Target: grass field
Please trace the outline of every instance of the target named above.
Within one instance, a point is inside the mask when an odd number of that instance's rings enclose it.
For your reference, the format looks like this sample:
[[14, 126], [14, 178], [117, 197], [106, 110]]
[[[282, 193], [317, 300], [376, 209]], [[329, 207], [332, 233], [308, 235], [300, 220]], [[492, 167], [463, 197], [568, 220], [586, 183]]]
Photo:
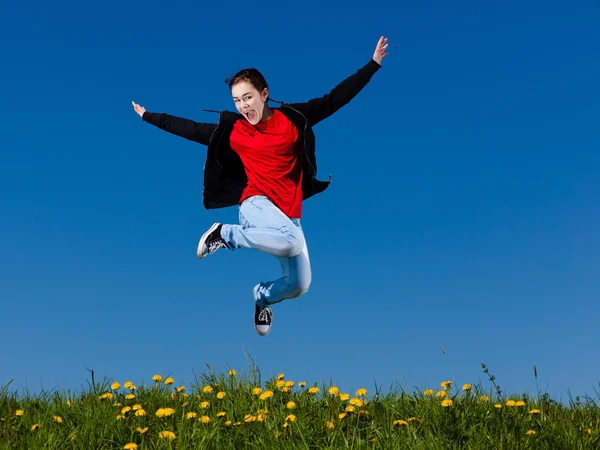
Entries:
[[566, 405], [553, 400], [547, 395], [504, 395], [486, 367], [482, 366], [490, 381], [490, 387], [440, 380], [440, 385], [410, 392], [400, 388], [391, 388], [386, 392], [377, 387], [370, 392], [362, 388], [354, 392], [342, 392], [334, 384], [324, 385], [289, 378], [283, 374], [264, 379], [255, 365], [243, 373], [230, 370], [221, 373], [210, 370], [197, 376], [192, 386], [180, 386], [170, 377], [155, 375], [150, 383], [138, 386], [132, 381], [94, 380], [94, 375], [83, 392], [52, 392], [33, 395], [10, 392], [10, 382], [0, 391], [0, 449], [242, 449], [246, 448], [285, 449], [297, 448], [316, 449], [374, 448], [389, 449], [444, 449], [448, 448], [489, 449], [600, 449], [600, 415], [596, 398], [573, 399]]

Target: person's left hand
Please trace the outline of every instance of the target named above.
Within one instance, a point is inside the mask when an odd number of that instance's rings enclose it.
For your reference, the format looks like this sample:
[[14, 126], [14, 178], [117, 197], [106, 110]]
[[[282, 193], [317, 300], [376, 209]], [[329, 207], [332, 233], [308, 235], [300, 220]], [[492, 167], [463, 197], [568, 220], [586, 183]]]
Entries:
[[373, 56], [373, 60], [377, 62], [380, 65], [382, 65], [382, 59], [389, 53], [387, 52], [388, 42], [387, 44], [388, 39], [383, 36], [379, 39]]

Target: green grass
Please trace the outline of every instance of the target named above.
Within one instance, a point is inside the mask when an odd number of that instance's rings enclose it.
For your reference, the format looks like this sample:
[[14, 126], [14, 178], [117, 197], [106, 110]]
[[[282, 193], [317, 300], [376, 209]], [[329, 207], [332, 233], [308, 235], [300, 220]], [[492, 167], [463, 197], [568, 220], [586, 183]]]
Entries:
[[[568, 406], [555, 401], [547, 395], [504, 395], [483, 365], [494, 387], [487, 391], [481, 386], [432, 386], [430, 390], [407, 392], [401, 388], [384, 393], [379, 388], [367, 395], [330, 391], [333, 385], [300, 384], [301, 380], [294, 380], [294, 385], [285, 390], [285, 383], [293, 382], [283, 375], [262, 381], [259, 369], [253, 366], [244, 374], [209, 371], [198, 376], [192, 386], [185, 387], [160, 381], [128, 388], [122, 382], [118, 390], [111, 380], [93, 381], [80, 393], [43, 393], [34, 395], [9, 392], [10, 383], [0, 391], [0, 449], [122, 449], [126, 448], [151, 449], [290, 449], [294, 448], [317, 449], [459, 449], [600, 449], [600, 417], [598, 405], [592, 398], [571, 400]], [[256, 388], [273, 393], [266, 399], [252, 391]], [[160, 436], [165, 430], [174, 433], [174, 441]], [[167, 409], [173, 412], [162, 417], [156, 414]], [[318, 387], [319, 393], [310, 393], [310, 387]]]

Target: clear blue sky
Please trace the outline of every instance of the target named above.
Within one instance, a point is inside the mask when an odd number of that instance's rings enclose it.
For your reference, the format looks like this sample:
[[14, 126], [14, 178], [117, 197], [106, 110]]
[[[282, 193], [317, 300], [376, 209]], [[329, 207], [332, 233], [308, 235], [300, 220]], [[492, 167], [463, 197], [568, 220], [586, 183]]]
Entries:
[[[333, 381], [346, 390], [402, 382], [408, 389], [436, 387], [445, 379], [489, 385], [479, 365], [485, 361], [505, 392], [536, 391], [533, 366], [537, 365], [539, 386], [556, 398], [594, 393], [600, 379], [597, 354], [600, 281], [600, 124], [600, 6], [594, 1], [566, 2], [464, 2], [450, 6], [445, 2], [334, 3], [310, 0], [294, 5], [283, 2], [146, 2], [12, 2], [4, 6], [0, 21], [0, 317], [0, 386], [13, 378], [13, 389], [77, 389], [87, 384], [89, 367], [100, 377], [147, 382], [154, 373], [171, 374], [178, 383], [189, 384], [207, 363], [218, 370], [245, 368], [245, 349], [251, 353], [266, 376], [282, 371], [293, 380]], [[199, 109], [234, 109], [224, 78], [244, 67], [257, 67], [267, 76], [273, 98], [294, 103], [323, 95], [370, 59], [380, 35], [389, 37], [389, 54], [369, 85], [347, 106], [315, 128], [320, 178], [334, 177], [330, 190], [305, 202], [303, 221], [313, 268], [313, 283], [307, 296], [276, 305], [272, 333], [261, 339], [252, 328], [252, 288], [257, 281], [278, 278], [280, 268], [273, 257], [253, 251], [221, 252], [201, 261], [195, 255], [198, 238], [214, 221], [237, 222], [237, 208], [206, 211], [201, 204], [202, 172], [206, 148], [143, 123], [131, 108], [132, 99], [154, 112], [165, 112], [204, 122], [216, 117]]]

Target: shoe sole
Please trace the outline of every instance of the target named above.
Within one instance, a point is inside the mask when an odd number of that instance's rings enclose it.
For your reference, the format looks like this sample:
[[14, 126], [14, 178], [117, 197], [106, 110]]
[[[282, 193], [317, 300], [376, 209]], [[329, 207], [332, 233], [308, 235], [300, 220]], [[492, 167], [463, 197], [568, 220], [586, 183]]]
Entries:
[[204, 258], [208, 255], [208, 251], [204, 256], [202, 250], [203, 248], [207, 238], [219, 225], [219, 223], [214, 223], [209, 230], [206, 231], [201, 238], [198, 245], [197, 250], [197, 256], [200, 260]]

